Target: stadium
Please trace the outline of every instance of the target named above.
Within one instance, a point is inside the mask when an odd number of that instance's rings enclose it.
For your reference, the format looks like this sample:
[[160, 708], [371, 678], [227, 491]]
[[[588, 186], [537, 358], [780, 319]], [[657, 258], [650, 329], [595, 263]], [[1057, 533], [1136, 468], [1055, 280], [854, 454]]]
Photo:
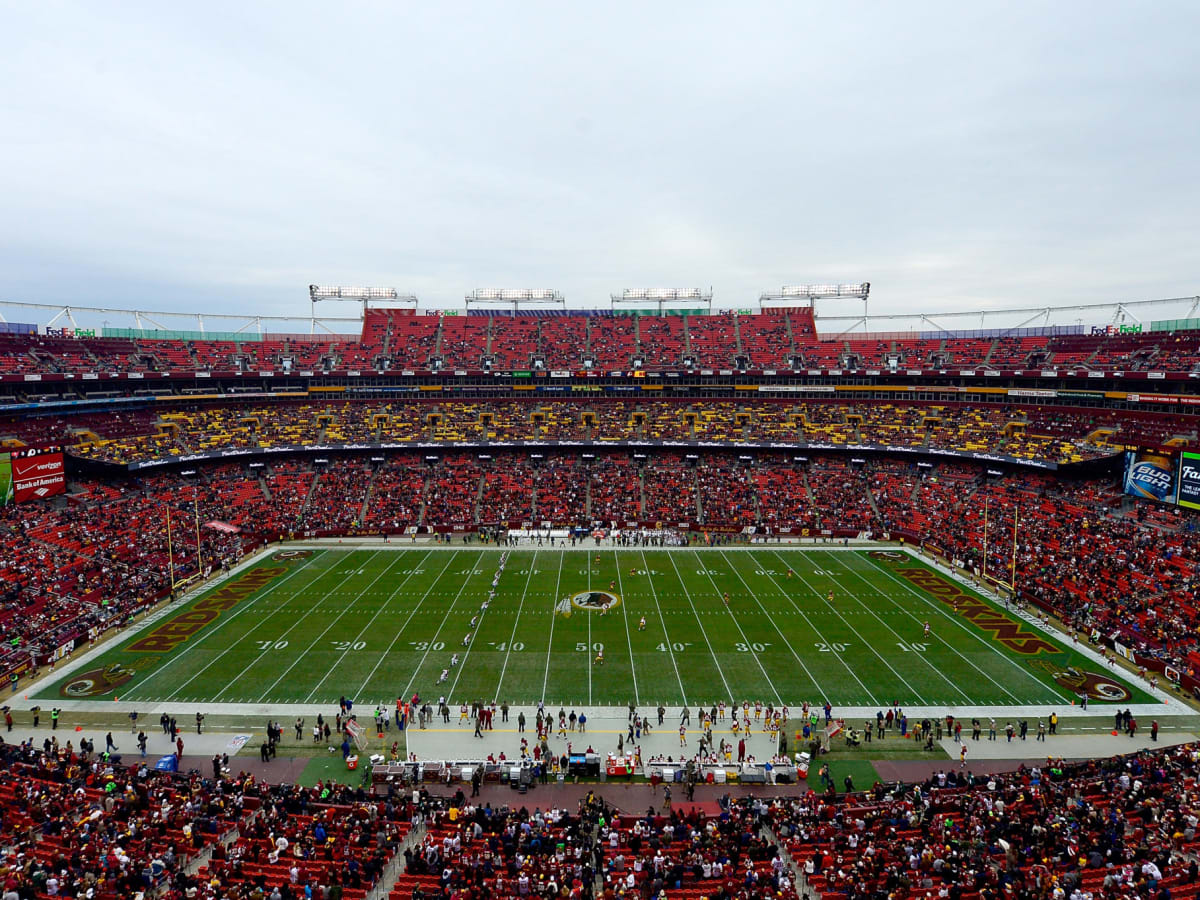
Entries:
[[[1043, 325], [962, 330], [827, 333], [818, 302], [869, 293], [859, 285], [806, 285], [763, 296], [759, 308], [714, 312], [700, 291], [624, 291], [607, 310], [571, 310], [532, 291], [475, 291], [464, 310], [424, 310], [384, 289], [309, 288], [363, 301], [356, 333], [313, 318], [308, 333], [61, 327], [61, 317], [4, 326], [0, 335], [8, 505], [4, 509], [5, 654], [13, 710], [82, 724], [163, 721], [168, 748], [179, 722], [210, 720], [255, 747], [264, 715], [308, 744], [311, 722], [337, 718], [311, 741], [344, 752], [315, 762], [335, 776], [362, 754], [377, 789], [444, 780], [477, 765], [481, 781], [518, 785], [522, 763], [531, 778], [626, 773], [698, 784], [816, 784], [791, 751], [831, 752], [894, 732], [916, 752], [987, 731], [1000, 747], [1052, 723], [1134, 737], [1122, 716], [1191, 725], [1197, 693], [1193, 508], [1197, 509], [1193, 381], [1200, 370], [1200, 330], [1187, 318], [1116, 327]], [[771, 811], [797, 865], [838, 849], [781, 806]], [[403, 873], [344, 882], [348, 897], [390, 880], [394, 896], [445, 886], [416, 864]], [[554, 759], [515, 754], [509, 707]], [[815, 871], [803, 876], [811, 889], [845, 894], [851, 875]], [[668, 896], [700, 896], [706, 880], [680, 875]], [[1081, 778], [1101, 792], [1110, 770], [1088, 763]], [[422, 841], [434, 846], [450, 826], [436, 814]], [[394, 847], [408, 834], [411, 812], [395, 814]], [[687, 726], [704, 744], [684, 768]], [[345, 868], [308, 862], [318, 882]], [[252, 886], [267, 866], [224, 881]], [[1191, 755], [1159, 755], [1154, 766], [1186, 764]], [[486, 741], [499, 704], [503, 738]], [[773, 877], [763, 848], [753, 877]], [[629, 753], [606, 746], [628, 729]], [[471, 732], [488, 746], [456, 743]]]
[[1200, 307], [1196, 281], [1199, 6], [1173, 0], [1152, 4], [694, 4], [88, 4], [6, 6], [0, 72], [0, 679], [0, 900], [1191, 900], [1200, 894]]

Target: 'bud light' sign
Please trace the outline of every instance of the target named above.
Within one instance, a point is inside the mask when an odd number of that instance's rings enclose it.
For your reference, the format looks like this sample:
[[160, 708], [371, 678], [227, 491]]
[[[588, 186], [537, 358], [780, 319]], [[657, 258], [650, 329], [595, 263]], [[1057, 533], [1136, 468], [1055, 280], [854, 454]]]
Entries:
[[1170, 457], [1158, 452], [1148, 451], [1131, 452], [1126, 453], [1124, 492], [1133, 496], [1163, 502], [1175, 502], [1175, 475], [1173, 463]]

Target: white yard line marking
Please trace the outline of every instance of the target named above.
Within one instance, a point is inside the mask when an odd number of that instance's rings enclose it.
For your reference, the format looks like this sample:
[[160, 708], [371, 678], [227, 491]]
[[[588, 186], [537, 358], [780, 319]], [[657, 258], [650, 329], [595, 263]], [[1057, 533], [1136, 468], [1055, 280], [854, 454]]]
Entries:
[[[971, 701], [971, 697], [952, 679], [930, 662], [925, 653], [916, 653], [917, 658], [928, 668], [963, 698], [965, 704], [970, 705]], [[850, 591], [850, 595], [856, 604], [860, 606], [864, 611], [870, 615], [897, 639], [900, 643], [908, 643], [892, 628], [873, 610], [866, 604], [860, 600], [858, 594]], [[849, 572], [869, 587], [875, 593], [873, 586], [869, 582], [840, 560], [838, 560], [838, 564], [846, 567]], [[952, 647], [950, 649], [962, 658]], [[1010, 693], [1009, 694], [1015, 701], [1015, 697]], [[921, 621], [914, 616], [914, 620]], [[1003, 691], [1003, 687], [997, 684]]]
[[[551, 626], [548, 644], [541, 699], [544, 704], [548, 681], [548, 677], [550, 669], [551, 653], [553, 645], [553, 637], [557, 614], [553, 605], [551, 611]], [[554, 604], [556, 605], [560, 596], [562, 567], [565, 560], [565, 551], [560, 551], [560, 557], [554, 597]]]
[[[248, 632], [178, 687], [176, 691], [180, 691], [226, 655], [249, 638], [252, 632]], [[248, 668], [261, 659], [271, 650], [269, 648], [260, 651], [246, 667], [240, 672], [238, 676], [227, 680], [226, 687], [231, 686]], [[289, 627], [284, 633], [288, 633], [316, 609], [312, 607]], [[281, 607], [271, 613], [256, 627], [260, 627], [287, 608]], [[342, 578], [334, 588], [335, 591], [352, 578], [356, 573], [352, 571]], [[271, 640], [272, 645], [282, 635]]]
[[[814, 635], [819, 635], [820, 631], [805, 612], [799, 606], [789, 592], [785, 591], [782, 585], [764, 568], [760, 570], [763, 574], [776, 588], [780, 593], [793, 607], [796, 613], [802, 617]], [[854, 670], [840, 654], [834, 654], [850, 676], [862, 689], [867, 698], [871, 700], [872, 705], [877, 705], [878, 701], [858, 676]], [[750, 557], [761, 566], [763, 562], [757, 556]]]
[[[857, 570], [834, 554], [830, 554], [833, 559], [867, 587], [875, 595], [887, 601], [899, 611], [917, 623], [922, 619], [903, 607], [890, 597], [877, 589], [872, 582]], [[983, 670], [944, 639], [939, 633], [935, 635], [931, 629], [930, 636], [1002, 691], [1018, 704], [1023, 702], [1014, 693]], [[968, 706], [973, 702], [971, 697], [956, 684], [955, 688], [964, 698]], [[891, 627], [887, 628], [899, 639], [903, 640]], [[865, 607], [855, 594], [855, 600]]]
[[[587, 666], [588, 700], [589, 707], [592, 702], [592, 671], [593, 665], [590, 658], [593, 651], [592, 632], [592, 616], [590, 611], [587, 612], [587, 626], [588, 630], [587, 649], [585, 653], [585, 662]], [[591, 592], [592, 588], [592, 562], [589, 557], [587, 564], [588, 568], [588, 591]]]
[[624, 623], [627, 636], [627, 645], [629, 653], [633, 685], [635, 697], [635, 704], [640, 707], [640, 698], [637, 684], [635, 663], [626, 605], [619, 557], [614, 548], [614, 564], [616, 568], [618, 588], [621, 594], [621, 604]]
[[[910, 593], [922, 600], [924, 604], [933, 608], [938, 614], [952, 622], [963, 631], [988, 648], [993, 653], [997, 652], [984, 637], [976, 631], [970, 628], [957, 618], [946, 613], [938, 607], [930, 597], [917, 591], [906, 582], [876, 563], [868, 557], [868, 564], [883, 573]], [[1049, 690], [1049, 687], [1019, 665], [1006, 654], [1000, 652], [999, 656], [1028, 679], [1034, 681], [1041, 691]], [[1074, 699], [1072, 696], [1066, 699]]]
[[[805, 578], [797, 572], [796, 577], [844, 623], [872, 653], [896, 678], [899, 683], [903, 683], [920, 703], [927, 705], [923, 695], [906, 679], [897, 672], [886, 659], [878, 652], [870, 641], [864, 641], [858, 631], [850, 623], [840, 611], [821, 596]], [[786, 566], [790, 569], [786, 561], [777, 551], [773, 551], [775, 556]]]
[[808, 668], [801, 657], [796, 651], [791, 640], [787, 638], [779, 627], [774, 616], [770, 614], [759, 599], [756, 592], [751, 588], [742, 576], [740, 570], [729, 559], [725, 552], [721, 550], [721, 555], [730, 569], [754, 599], [756, 603], [766, 616], [787, 648], [813, 684], [814, 688], [821, 697], [827, 696], [825, 690]]
[[[467, 661], [477, 642], [484, 620], [491, 609], [490, 601], [488, 609], [480, 611], [478, 622], [470, 634], [470, 641], [458, 666], [458, 671], [446, 695], [453, 697], [462, 674], [465, 670]], [[497, 599], [499, 599], [500, 587], [497, 582]], [[479, 559], [482, 563], [482, 554]], [[532, 562], [529, 569], [532, 571]], [[536, 550], [533, 557], [536, 558]], [[524, 596], [522, 595], [522, 605]], [[527, 579], [526, 590], [528, 585]]]
[[[408, 696], [413, 683], [424, 664], [433, 646], [466, 588], [468, 584], [475, 575], [468, 574], [463, 577], [463, 582], [453, 600], [449, 605], [443, 618], [431, 639], [418, 664], [414, 668], [409, 680], [401, 696]], [[477, 554], [468, 571], [472, 571], [481, 563], [483, 558], [482, 551]], [[447, 693], [448, 704], [453, 694]], [[484, 577], [488, 573], [484, 572]]]
[[[258, 601], [270, 594], [321, 557], [321, 552], [315, 552], [312, 557], [277, 582], [269, 585], [262, 591], [240, 602], [240, 607], [227, 617], [222, 617], [215, 627], [203, 630], [194, 641], [189, 641], [182, 651], [169, 657], [173, 664], [186, 656], [206, 640], [247, 610], [257, 606]], [[151, 672], [138, 686], [139, 690], [152, 681], [155, 677], [168, 671], [173, 671], [177, 667], [164, 665]], [[208, 664], [218, 662], [222, 658], [239, 643], [240, 638]], [[312, 583], [316, 583], [329, 574], [329, 569], [319, 573]], [[138, 699], [138, 694], [133, 694], [130, 699]], [[245, 571], [251, 571], [255, 566]]]
[[[442, 576], [458, 556], [461, 551], [455, 549], [448, 557], [446, 564], [418, 602], [410, 612], [404, 622], [396, 632], [386, 650], [379, 657], [376, 663], [356, 692], [356, 696], [361, 695], [384, 661], [391, 652], [417, 611], [421, 608], [425, 601], [440, 583]], [[400, 696], [408, 696], [406, 691]]]
[[[349, 643], [348, 647], [338, 658], [305, 699], [306, 703], [311, 701], [313, 697], [321, 687], [338, 668], [347, 655], [352, 652], [353, 644], [361, 638], [380, 615], [385, 611], [396, 596], [415, 575], [419, 569], [413, 567], [410, 572], [396, 588], [387, 594], [386, 598], [381, 606]], [[431, 554], [427, 552], [425, 556], [418, 562], [417, 566], [423, 566], [428, 560]], [[399, 551], [401, 560], [412, 551], [406, 550]]]
[[[777, 702], [783, 706], [783, 701], [775, 687], [773, 682], [762, 664], [759, 654], [751, 652], [770, 690], [774, 693]], [[748, 647], [753, 643], [749, 640], [737, 619], [728, 608], [727, 613]], [[672, 555], [672, 564], [675, 568], [678, 577], [690, 604], [692, 604], [692, 598], [684, 582]], [[694, 556], [700, 569], [708, 573], [707, 564], [702, 561], [698, 550], [694, 552]], [[713, 587], [714, 593], [721, 599], [721, 593], [711, 574], [706, 575]], [[708, 641], [708, 629], [700, 627], [705, 636], [706, 644]], [[731, 701], [735, 698], [730, 694]], [[713, 652], [710, 643], [710, 652]], [[717, 659], [714, 652], [714, 661]], [[718, 661], [718, 670], [721, 667]], [[693, 603], [693, 610], [695, 613], [695, 607]], [[723, 682], [724, 677], [722, 672]]]
[[501, 695], [501, 689], [509, 660], [512, 652], [512, 645], [516, 637], [518, 627], [528, 593], [529, 588], [534, 572], [538, 551], [535, 550], [533, 557], [528, 566], [528, 576], [521, 597], [517, 613], [515, 617], [498, 681], [496, 690], [493, 695], [494, 699], [498, 701]]
[[[333, 627], [340, 620], [366, 595], [368, 590], [376, 584], [399, 560], [390, 561], [363, 589], [356, 593], [352, 600], [342, 606], [341, 610], [295, 659], [260, 696], [257, 702], [265, 702], [267, 698], [267, 693], [275, 688], [286, 676], [292, 670], [312, 652], [319, 642]], [[284, 637], [307, 617], [306, 613], [284, 632]], [[255, 663], [251, 662], [236, 678], [240, 678]], [[353, 571], [356, 576], [364, 573], [364, 568]], [[364, 566], [371, 561], [377, 553], [364, 562]]]
[[654, 602], [663, 628], [665, 643], [679, 684], [683, 706], [687, 708], [689, 704], [673, 649], [673, 645], [667, 628], [664, 614], [658, 600], [658, 596], [651, 573], [651, 569], [644, 550], [640, 551], [643, 561], [643, 565]]

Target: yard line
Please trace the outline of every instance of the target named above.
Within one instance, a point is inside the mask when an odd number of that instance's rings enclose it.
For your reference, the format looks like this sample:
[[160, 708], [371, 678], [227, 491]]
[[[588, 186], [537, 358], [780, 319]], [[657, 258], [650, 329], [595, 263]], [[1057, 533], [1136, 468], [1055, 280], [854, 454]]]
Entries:
[[621, 566], [618, 555], [614, 548], [613, 553], [617, 576], [618, 588], [621, 593], [621, 604], [625, 628], [627, 636], [627, 644], [630, 656], [631, 674], [635, 696], [635, 704], [640, 707], [640, 698], [637, 683], [634, 656], [626, 606], [624, 601], [625, 595], [621, 573]]
[[[683, 585], [683, 578], [679, 574], [679, 567], [674, 562], [674, 553], [668, 552], [667, 557], [676, 571], [676, 577], [679, 581], [679, 587], [683, 587], [684, 594], [688, 594], [688, 604], [691, 608], [691, 612], [696, 616], [696, 624], [700, 625], [700, 633], [704, 639], [704, 643], [708, 644], [708, 653], [713, 659], [713, 665], [721, 678], [721, 684], [725, 684], [725, 693], [732, 702], [734, 696], [730, 690], [730, 685], [725, 678], [725, 672], [721, 672], [721, 662], [713, 651], [713, 644], [708, 641], [708, 631], [696, 613], [696, 606], [691, 601], [691, 595]], [[662, 608], [659, 604], [659, 592], [654, 587], [654, 578], [650, 573], [650, 564], [646, 557], [646, 551], [642, 550], [642, 563], [646, 568], [646, 579], [650, 584], [650, 593], [654, 593], [654, 605], [659, 607], [659, 618], [662, 618]], [[671, 663], [676, 669], [676, 677], [679, 677], [679, 667], [674, 656], [674, 645], [671, 641], [671, 635], [667, 633], [667, 626], [666, 619], [662, 619], [662, 633], [667, 639], [667, 653], [671, 653]], [[683, 679], [679, 678], [679, 690], [683, 691]], [[684, 695], [683, 705], [688, 707], [688, 696]]]
[[[800, 615], [814, 634], [820, 634], [820, 631], [787, 591], [764, 569], [764, 576], [773, 584], [795, 609], [796, 613]], [[857, 682], [873, 705], [878, 703], [877, 699], [861, 680], [851, 666], [838, 654], [833, 654], [843, 666], [852, 679]], [[761, 566], [761, 560], [751, 555], [751, 560], [757, 560]]]
[[[304, 659], [311, 653], [318, 643], [341, 618], [354, 607], [356, 603], [366, 595], [368, 590], [372, 587], [400, 561], [398, 559], [391, 562], [347, 603], [343, 605], [341, 610], [308, 646], [277, 678], [263, 693], [257, 702], [263, 702], [266, 698], [267, 693], [272, 690]], [[288, 633], [303, 620], [303, 616], [284, 633]], [[254, 663], [250, 663], [238, 676], [239, 679]], [[364, 569], [359, 568], [355, 574], [363, 574]], [[368, 563], [379, 551], [368, 558]]]
[[[889, 596], [878, 590], [872, 582], [848, 564], [834, 554], [829, 554], [854, 577], [863, 582], [876, 595], [886, 600], [898, 610], [917, 622], [922, 622], [920, 618], [896, 602]], [[1015, 694], [983, 670], [944, 639], [940, 634], [934, 635], [931, 630], [931, 635], [964, 662], [1018, 703], [1022, 702]], [[971, 698], [956, 685], [956, 689], [966, 697], [968, 704], [972, 702]], [[897, 634], [893, 629], [892, 634]]]
[[[667, 647], [681, 692], [682, 704], [685, 707], [689, 706], [686, 693], [674, 654], [673, 647], [666, 625], [665, 618], [658, 600], [657, 590], [654, 586], [653, 578], [650, 573], [651, 569], [643, 549], [642, 551], [643, 565], [663, 629]], [[718, 672], [720, 669], [719, 664], [717, 664]], [[714, 656], [714, 663], [717, 663]]]
[[[442, 576], [462, 551], [453, 550], [448, 555], [446, 564], [434, 580], [400, 627], [394, 635], [386, 650], [380, 656], [376, 663], [356, 692], [356, 696], [361, 694], [393, 648], [413, 617], [436, 587], [439, 586]], [[407, 697], [407, 688], [401, 695]]]
[[724, 551], [720, 551], [722, 557], [733, 573], [752, 596], [777, 632], [783, 642], [813, 684], [818, 694], [825, 695], [824, 690], [808, 668], [801, 657], [796, 651], [791, 640], [786, 637], [771, 614], [766, 609], [742, 576], [739, 569], [732, 562]]
[[[916, 653], [917, 657], [932, 671], [962, 697], [969, 706], [972, 702], [972, 698], [953, 680], [927, 659], [924, 653]], [[908, 643], [872, 609], [859, 599], [857, 594], [851, 593], [852, 599], [896, 638], [903, 643]], [[847, 567], [851, 573], [869, 587], [873, 593], [878, 593], [870, 582]], [[839, 560], [839, 565], [846, 565]], [[836, 559], [836, 554], [830, 554]]]
[[[550, 635], [548, 641], [546, 663], [544, 671], [544, 678], [541, 699], [544, 703], [547, 687], [555, 622], [557, 618], [556, 606], [559, 599], [561, 584], [562, 565], [565, 559], [565, 551], [560, 551], [560, 558], [554, 598], [555, 607], [552, 607]], [[585, 549], [585, 559], [587, 552]]]
[[[466, 588], [473, 575], [468, 574], [464, 577], [461, 585], [452, 602], [448, 606], [444, 615], [419, 662], [414, 668], [409, 680], [401, 696], [407, 696], [418, 673], [425, 662], [433, 645], [447, 622], [450, 615]], [[470, 564], [470, 570], [474, 570], [476, 565], [480, 563], [483, 557], [483, 551], [479, 551], [475, 561]], [[446, 693], [448, 704], [452, 694]]]
[[[278, 581], [259, 593], [241, 602], [241, 608], [221, 620], [214, 628], [203, 631], [180, 652], [171, 656], [172, 663], [181, 659], [243, 612], [257, 605], [258, 601], [281, 586], [321, 557], [324, 551], [316, 552], [305, 562]], [[172, 667], [160, 666], [138, 685], [139, 690], [159, 675], [167, 671], [173, 671]], [[238, 577], [259, 567], [255, 565], [245, 570]], [[329, 572], [323, 572], [313, 580], [313, 584]], [[232, 646], [216, 658], [219, 659], [233, 647]], [[213, 588], [219, 590], [220, 586]]]
[[[763, 666], [758, 654], [752, 653], [757, 664], [771, 690], [775, 693], [776, 700], [782, 705], [782, 699], [776, 689], [773, 681], [768, 674]], [[745, 643], [749, 647], [752, 642], [747, 637], [744, 631], [731, 610], [727, 608], [727, 612]], [[675, 568], [678, 577], [690, 604], [692, 603], [691, 596], [674, 561], [674, 554], [671, 555], [672, 564]], [[703, 563], [698, 551], [692, 551], [699, 567], [707, 573], [707, 565]], [[709, 573], [708, 577], [713, 587], [715, 593], [720, 597], [721, 593], [710, 573]], [[708, 642], [707, 630], [702, 627], [703, 633], [704, 631], [706, 643]], [[709, 644], [710, 652], [712, 652], [711, 644]], [[714, 661], [716, 661], [716, 657], [714, 652]], [[695, 613], [695, 608], [693, 603], [693, 610]], [[718, 669], [720, 669], [720, 665], [718, 661]], [[730, 696], [731, 701], [735, 698]], [[699, 621], [698, 614], [696, 619]]]
[[529, 564], [527, 580], [521, 596], [519, 607], [514, 622], [496, 689], [493, 695], [498, 701], [508, 662], [512, 652], [512, 644], [515, 639], [524, 604], [533, 575], [538, 551], [535, 550], [533, 557]]
[[[814, 591], [815, 595], [824, 602], [834, 614], [838, 616], [846, 626], [858, 636], [859, 640], [867, 646], [871, 651], [892, 673], [896, 678], [911, 690], [915, 698], [923, 704], [927, 702], [923, 696], [908, 680], [901, 676], [875, 648], [871, 641], [864, 641], [861, 635], [849, 622], [842, 613], [820, 595], [820, 591]], [[814, 590], [811, 584], [801, 575], [797, 572], [797, 578], [805, 584], [810, 591]], [[787, 565], [787, 561], [776, 551], [772, 551], [782, 564]]]
[[[590, 609], [587, 614], [587, 625], [588, 629], [587, 650], [585, 654], [585, 662], [587, 657], [593, 652], [592, 635], [592, 619]], [[592, 700], [592, 672], [593, 664], [587, 663], [588, 683], [588, 704], [590, 707]], [[592, 588], [591, 582], [592, 578], [592, 562], [589, 557], [587, 564], [588, 568], [588, 591], [591, 592]]]
[[[487, 610], [481, 610], [476, 626], [470, 633], [470, 641], [464, 654], [458, 666], [458, 671], [446, 695], [453, 696], [462, 674], [466, 667], [466, 663], [474, 647], [484, 620], [490, 611], [491, 601]], [[481, 553], [480, 560], [481, 566], [483, 557]], [[532, 563], [529, 568], [532, 572]], [[497, 565], [499, 560], [499, 556], [497, 556]], [[499, 590], [499, 584], [496, 589]], [[534, 556], [536, 557], [536, 550]]]
[[[923, 595], [907, 583], [868, 558], [868, 564], [882, 572], [909, 592], [918, 597], [927, 605], [933, 607], [938, 614], [947, 619], [995, 653], [996, 651], [986, 639], [977, 632], [969, 628], [957, 618], [949, 615], [939, 608], [927, 595]], [[1048, 687], [1037, 679], [1006, 654], [1000, 652], [999, 656], [1027, 678], [1034, 681], [1043, 692]]]
[[[308, 703], [333, 672], [335, 672], [342, 661], [350, 651], [354, 643], [363, 636], [374, 622], [385, 610], [398, 593], [416, 575], [417, 569], [413, 568], [410, 572], [396, 588], [387, 594], [386, 599], [377, 611], [366, 624], [350, 642], [350, 646], [344, 651], [330, 668], [328, 672], [306, 698], [304, 702]], [[427, 551], [425, 556], [416, 564], [422, 567], [432, 555], [432, 551]], [[399, 554], [400, 560], [409, 555], [411, 551], [401, 550]]]
[[[249, 635], [247, 634], [236, 641], [228, 648], [207, 664], [177, 688], [176, 692], [180, 691], [213, 665], [221, 659], [235, 647], [241, 644]], [[355, 573], [352, 571], [340, 580], [336, 586], [335, 591], [352, 578]], [[314, 611], [311, 608], [283, 633], [285, 634]], [[261, 650], [250, 665], [262, 658], [270, 650]], [[278, 612], [277, 610], [266, 617], [259, 625], [269, 622]], [[229, 679], [227, 683], [232, 684], [235, 679]]]

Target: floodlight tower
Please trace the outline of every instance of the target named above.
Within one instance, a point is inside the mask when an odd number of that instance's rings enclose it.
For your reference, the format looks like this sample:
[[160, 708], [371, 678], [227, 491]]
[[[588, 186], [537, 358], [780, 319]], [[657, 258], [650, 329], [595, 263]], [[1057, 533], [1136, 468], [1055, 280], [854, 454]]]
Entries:
[[512, 315], [516, 316], [522, 306], [557, 306], [565, 308], [565, 296], [555, 289], [511, 289], [488, 288], [477, 289], [466, 295], [465, 300], [466, 307], [485, 305], [512, 305]]
[[681, 289], [659, 288], [647, 289], [624, 289], [620, 295], [610, 295], [613, 310], [621, 306], [627, 307], [631, 305], [649, 302], [655, 304], [660, 316], [664, 314], [664, 309], [679, 307], [682, 301], [691, 301], [702, 304], [711, 312], [713, 295], [711, 289], [706, 292], [698, 288]]
[[380, 301], [385, 300], [416, 307], [419, 299], [413, 294], [401, 294], [394, 288], [384, 288], [353, 286], [333, 286], [309, 284], [309, 295], [313, 310], [313, 318], [315, 322], [315, 303], [324, 300], [346, 301], [362, 301], [364, 318], [370, 301]]
[[860, 324], [866, 325], [868, 314], [868, 299], [871, 286], [869, 282], [849, 284], [825, 284], [785, 285], [777, 292], [762, 293], [759, 299], [760, 310], [766, 308], [767, 304], [798, 305], [807, 301], [807, 305], [813, 309], [814, 318], [817, 317], [816, 301], [830, 299], [839, 300], [846, 299], [863, 301], [862, 316], [848, 331]]

